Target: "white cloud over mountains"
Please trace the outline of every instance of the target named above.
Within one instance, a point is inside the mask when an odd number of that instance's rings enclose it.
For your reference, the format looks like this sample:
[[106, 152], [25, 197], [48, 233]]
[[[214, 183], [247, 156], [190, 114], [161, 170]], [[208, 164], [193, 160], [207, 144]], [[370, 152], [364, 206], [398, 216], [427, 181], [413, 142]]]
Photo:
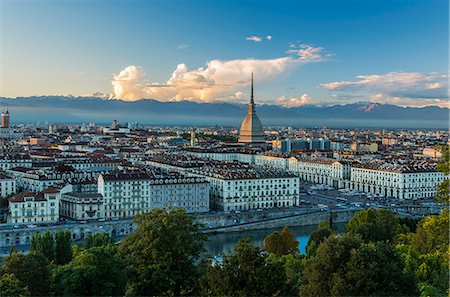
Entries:
[[282, 96], [276, 99], [275, 102], [278, 106], [279, 105], [289, 108], [294, 107], [298, 107], [307, 104], [311, 104], [312, 100], [311, 96], [305, 93], [301, 96], [297, 98], [298, 97], [290, 97]]
[[356, 97], [360, 99], [368, 98], [371, 102], [378, 103], [385, 103], [403, 106], [411, 106], [418, 107], [434, 105], [444, 107], [450, 107], [448, 91], [448, 75], [442, 75], [435, 73], [426, 74], [418, 72], [389, 72], [389, 73], [378, 75], [364, 75], [356, 76], [357, 80], [332, 82], [322, 84], [322, 87], [332, 92], [334, 97], [340, 98]]
[[169, 79], [162, 83], [150, 82], [145, 79], [146, 72], [140, 67], [132, 65], [125, 68], [119, 73], [114, 75], [112, 80], [113, 90], [112, 98], [124, 100], [133, 101], [143, 98], [151, 98], [163, 101], [179, 101], [183, 100], [205, 102], [227, 100], [223, 98], [230, 98], [234, 101], [246, 101], [239, 92], [244, 88], [248, 88], [252, 71], [254, 73], [255, 81], [258, 82], [277, 77], [291, 67], [322, 59], [321, 53], [322, 49], [315, 51], [313, 47], [307, 46], [305, 50], [315, 52], [307, 59], [302, 56], [294, 55], [271, 59], [257, 59], [213, 60], [207, 62], [206, 66], [194, 69], [189, 69], [186, 64], [178, 64]]

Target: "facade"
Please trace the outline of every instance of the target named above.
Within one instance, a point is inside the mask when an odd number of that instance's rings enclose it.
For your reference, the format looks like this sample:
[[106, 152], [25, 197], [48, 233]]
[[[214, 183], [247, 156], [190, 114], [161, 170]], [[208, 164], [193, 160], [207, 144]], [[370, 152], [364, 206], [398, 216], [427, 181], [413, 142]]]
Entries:
[[370, 163], [351, 168], [351, 179], [347, 186], [348, 188], [377, 195], [383, 197], [391, 197], [405, 199], [417, 199], [430, 198], [434, 196], [436, 192], [436, 187], [446, 179], [442, 172], [437, 172], [434, 166], [427, 165], [426, 163], [413, 163], [400, 165], [396, 164], [380, 163]]
[[313, 183], [324, 184], [337, 188], [344, 188], [346, 179], [350, 181], [351, 169], [354, 162], [348, 161], [337, 161], [334, 159], [321, 158], [309, 159], [298, 159], [292, 156], [289, 160], [289, 170], [299, 176], [301, 180]]
[[14, 178], [4, 174], [0, 173], [0, 197], [3, 198], [8, 196], [14, 193], [16, 193], [16, 183]]
[[103, 195], [96, 193], [83, 193], [72, 192], [68, 193], [61, 194], [60, 211], [60, 216], [68, 218], [74, 220], [84, 220], [97, 219], [104, 218], [104, 214]]
[[255, 106], [253, 94], [253, 75], [252, 73], [251, 86], [251, 92], [250, 101], [248, 107], [247, 114], [242, 123], [240, 128], [239, 141], [241, 143], [264, 143], [265, 139], [263, 130], [262, 125], [257, 115], [255, 110]]
[[105, 218], [132, 217], [140, 213], [148, 211], [153, 208], [161, 208], [172, 207], [185, 209], [187, 213], [203, 212], [207, 212], [209, 209], [208, 184], [203, 178], [185, 177], [178, 174], [174, 174], [158, 177], [146, 172], [139, 172], [137, 173], [121, 173], [101, 175], [98, 180], [98, 192], [104, 197], [104, 208]]
[[41, 192], [23, 192], [9, 198], [9, 206], [10, 216], [8, 219], [9, 223], [46, 223], [57, 222], [59, 219], [59, 208], [60, 192], [54, 188], [50, 188]]
[[210, 201], [212, 209], [226, 211], [235, 211], [255, 209], [261, 209], [277, 207], [287, 207], [297, 205], [299, 197], [299, 178], [283, 171], [273, 169], [261, 168], [244, 164], [228, 162], [217, 162], [219, 163], [191, 171], [193, 175], [204, 177], [210, 184]]

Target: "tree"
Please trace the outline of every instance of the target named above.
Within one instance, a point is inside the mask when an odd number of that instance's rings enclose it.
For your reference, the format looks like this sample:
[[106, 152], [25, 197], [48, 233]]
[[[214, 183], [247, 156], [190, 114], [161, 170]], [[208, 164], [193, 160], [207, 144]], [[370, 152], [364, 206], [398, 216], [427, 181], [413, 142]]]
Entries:
[[23, 287], [19, 280], [17, 278], [14, 274], [3, 274], [0, 278], [0, 297], [8, 297], [12, 296], [25, 297], [30, 296], [29, 292], [27, 288], [28, 287]]
[[[437, 165], [437, 170], [441, 172], [445, 175], [449, 175], [450, 173], [450, 151], [449, 146], [445, 145], [441, 146], [441, 150], [442, 156], [440, 160]], [[450, 200], [450, 182], [447, 178], [443, 183], [438, 186], [436, 195], [436, 199], [441, 202], [447, 204], [449, 204]]]
[[107, 233], [97, 233], [95, 234], [88, 234], [85, 244], [85, 248], [87, 248], [105, 246], [113, 242], [109, 234]]
[[66, 264], [70, 262], [72, 258], [71, 241], [71, 237], [72, 235], [70, 231], [58, 231], [55, 235], [55, 245], [56, 243], [55, 251], [55, 261], [57, 265], [62, 265]]
[[247, 240], [241, 240], [236, 247], [234, 255], [226, 256], [222, 265], [216, 265], [209, 267], [202, 285], [202, 295], [207, 296], [273, 296], [283, 294], [286, 284], [286, 276], [282, 263], [266, 261], [267, 255], [262, 252], [259, 248], [253, 245]]
[[30, 251], [33, 251], [42, 253], [50, 262], [54, 260], [55, 258], [55, 243], [54, 238], [51, 232], [47, 230], [42, 236], [38, 233], [33, 234], [30, 244]]
[[124, 262], [117, 253], [117, 249], [114, 245], [110, 244], [105, 246], [95, 247], [80, 251], [69, 264], [57, 267], [55, 271], [55, 290], [56, 295], [73, 296], [119, 296], [124, 294], [125, 285], [127, 280]]
[[345, 273], [345, 266], [350, 257], [351, 250], [357, 248], [362, 244], [361, 239], [346, 235], [344, 237], [340, 237], [333, 235], [324, 240], [317, 250], [317, 255], [310, 258], [305, 262], [304, 279], [304, 283], [300, 289], [300, 296], [330, 296], [333, 289], [336, 284]]
[[383, 241], [392, 240], [395, 234], [395, 229], [398, 223], [397, 219], [391, 211], [384, 209], [375, 210], [375, 209], [370, 208], [359, 212], [346, 224], [346, 232], [351, 235], [359, 235], [365, 242], [376, 241]]
[[4, 265], [4, 272], [8, 274], [12, 274], [19, 280], [22, 287], [27, 287], [31, 296], [48, 296], [50, 293], [51, 271], [49, 263], [47, 259], [41, 252], [32, 251], [25, 256], [21, 254], [14, 252], [9, 256], [5, 258]]
[[139, 215], [135, 220], [138, 226], [137, 230], [123, 240], [119, 247], [119, 252], [127, 262], [127, 267], [130, 277], [127, 293], [133, 295], [194, 295], [198, 285], [197, 281], [199, 273], [200, 257], [204, 251], [205, 236], [200, 230], [200, 225], [190, 216], [186, 215], [185, 211], [181, 209], [153, 209], [148, 213]]
[[416, 232], [412, 234], [411, 243], [414, 249], [423, 254], [427, 254], [437, 252], [444, 254], [448, 252], [449, 234], [448, 230], [449, 222], [449, 210], [445, 208], [439, 216], [428, 216], [421, 220], [418, 225]]
[[317, 255], [308, 259], [305, 264], [304, 283], [300, 289], [300, 296], [407, 296], [416, 294], [415, 287], [410, 285], [415, 281], [413, 273], [405, 272], [403, 262], [399, 254], [389, 242], [364, 243], [357, 237], [345, 235], [343, 237], [331, 236], [324, 240], [317, 250]]
[[345, 281], [334, 288], [333, 295], [346, 296], [413, 296], [417, 295], [417, 289], [410, 284], [415, 283], [414, 273], [408, 272], [404, 272], [404, 265], [399, 253], [395, 249], [392, 244], [383, 242], [371, 242], [362, 245], [356, 249], [352, 251], [350, 258], [347, 263], [346, 268]]
[[286, 227], [284, 227], [281, 234], [275, 231], [264, 239], [264, 249], [270, 253], [273, 253], [279, 256], [290, 254], [299, 254], [298, 244], [299, 244], [290, 230]]

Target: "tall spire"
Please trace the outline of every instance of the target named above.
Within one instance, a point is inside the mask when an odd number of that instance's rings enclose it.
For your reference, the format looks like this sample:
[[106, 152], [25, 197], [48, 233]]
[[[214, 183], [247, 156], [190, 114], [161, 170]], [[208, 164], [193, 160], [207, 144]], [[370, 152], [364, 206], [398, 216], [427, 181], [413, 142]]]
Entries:
[[254, 101], [253, 88], [253, 71], [251, 74], [251, 94], [250, 103], [254, 105]]
[[251, 78], [251, 92], [250, 101], [248, 105], [248, 111], [249, 113], [253, 113], [255, 110], [254, 106], [255, 106], [254, 100], [253, 89], [253, 73], [252, 71]]

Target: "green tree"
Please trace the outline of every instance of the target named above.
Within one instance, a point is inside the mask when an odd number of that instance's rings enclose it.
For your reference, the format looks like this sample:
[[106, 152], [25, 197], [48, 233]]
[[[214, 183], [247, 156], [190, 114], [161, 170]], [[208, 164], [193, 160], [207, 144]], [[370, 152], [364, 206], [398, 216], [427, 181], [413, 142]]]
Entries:
[[209, 267], [204, 282], [202, 282], [202, 295], [209, 296], [274, 296], [282, 294], [285, 290], [286, 280], [285, 272], [282, 263], [266, 261], [267, 255], [247, 240], [242, 240], [236, 245], [235, 255], [225, 256], [223, 265], [216, 265]]
[[105, 246], [113, 242], [109, 234], [107, 233], [97, 233], [95, 234], [88, 234], [85, 244], [85, 248], [87, 248]]
[[298, 244], [299, 244], [290, 230], [285, 226], [280, 234], [276, 231], [271, 234], [264, 239], [264, 249], [270, 253], [273, 253], [279, 256], [290, 254], [299, 254]]
[[[441, 150], [442, 156], [437, 165], [437, 170], [444, 173], [444, 175], [449, 175], [450, 173], [450, 151], [449, 146], [445, 145], [441, 146]], [[447, 204], [449, 204], [450, 200], [450, 182], [447, 178], [443, 183], [438, 186], [436, 195], [436, 199], [441, 202]]]
[[51, 270], [48, 259], [40, 252], [32, 251], [25, 256], [21, 254], [14, 252], [4, 260], [4, 272], [8, 274], [13, 274], [20, 282], [22, 287], [27, 287], [31, 296], [47, 296], [50, 294]]
[[13, 296], [24, 297], [30, 296], [29, 292], [27, 288], [28, 287], [24, 287], [14, 274], [3, 274], [0, 278], [0, 297], [9, 297]]
[[405, 272], [403, 262], [399, 254], [390, 243], [380, 242], [363, 243], [358, 237], [344, 235], [343, 237], [331, 236], [324, 240], [317, 250], [317, 255], [308, 259], [305, 264], [304, 283], [300, 289], [300, 296], [401, 296], [415, 294], [415, 287], [410, 285], [415, 281], [413, 273]]
[[53, 236], [51, 232], [47, 230], [43, 234], [37, 233], [33, 234], [30, 244], [30, 251], [33, 251], [42, 253], [50, 262], [54, 260], [55, 258], [55, 241]]
[[186, 215], [185, 211], [181, 209], [154, 209], [149, 212], [138, 216], [135, 220], [138, 226], [137, 230], [123, 240], [119, 247], [120, 254], [126, 259], [128, 271], [130, 276], [127, 294], [136, 295], [194, 295], [198, 286], [198, 278], [200, 270], [199, 261], [204, 249], [205, 235], [200, 231], [200, 227], [191, 216]]
[[438, 252], [445, 254], [448, 252], [449, 236], [449, 210], [445, 209], [440, 215], [436, 216], [428, 216], [421, 220], [418, 225], [416, 232], [412, 234], [411, 243], [414, 249], [423, 254]]
[[339, 282], [344, 274], [345, 276], [345, 267], [350, 257], [351, 250], [359, 247], [362, 244], [361, 239], [346, 235], [343, 237], [339, 237], [334, 235], [325, 239], [319, 247], [318, 247], [316, 256], [311, 257], [305, 262], [304, 278], [304, 282], [300, 289], [300, 296], [330, 296], [333, 289], [337, 282]]
[[55, 261], [57, 265], [62, 265], [66, 264], [70, 262], [72, 258], [71, 239], [72, 235], [70, 231], [58, 231], [55, 235]]
[[365, 242], [376, 241], [381, 241], [392, 240], [395, 234], [396, 227], [398, 223], [397, 219], [391, 211], [384, 209], [379, 209], [377, 210], [369, 208], [369, 209], [358, 212], [346, 225], [346, 232], [351, 235], [359, 235]]
[[411, 285], [415, 283], [414, 273], [410, 272], [405, 272], [403, 262], [398, 251], [394, 248], [392, 244], [383, 242], [371, 242], [362, 245], [356, 249], [352, 250], [350, 258], [347, 263], [346, 268], [345, 280], [335, 287], [332, 295], [345, 296], [413, 296], [417, 295], [417, 289]]
[[285, 273], [285, 289], [278, 295], [283, 296], [297, 296], [303, 279], [303, 273], [306, 259], [305, 256], [301, 255], [290, 254], [279, 257], [274, 254], [270, 254], [267, 259], [267, 262], [272, 265], [278, 263], [282, 265], [284, 269]]
[[119, 296], [124, 294], [125, 285], [127, 281], [124, 260], [117, 254], [117, 249], [113, 244], [103, 246], [90, 248], [79, 252], [69, 264], [57, 267], [54, 273], [55, 291], [56, 295], [73, 296]]

